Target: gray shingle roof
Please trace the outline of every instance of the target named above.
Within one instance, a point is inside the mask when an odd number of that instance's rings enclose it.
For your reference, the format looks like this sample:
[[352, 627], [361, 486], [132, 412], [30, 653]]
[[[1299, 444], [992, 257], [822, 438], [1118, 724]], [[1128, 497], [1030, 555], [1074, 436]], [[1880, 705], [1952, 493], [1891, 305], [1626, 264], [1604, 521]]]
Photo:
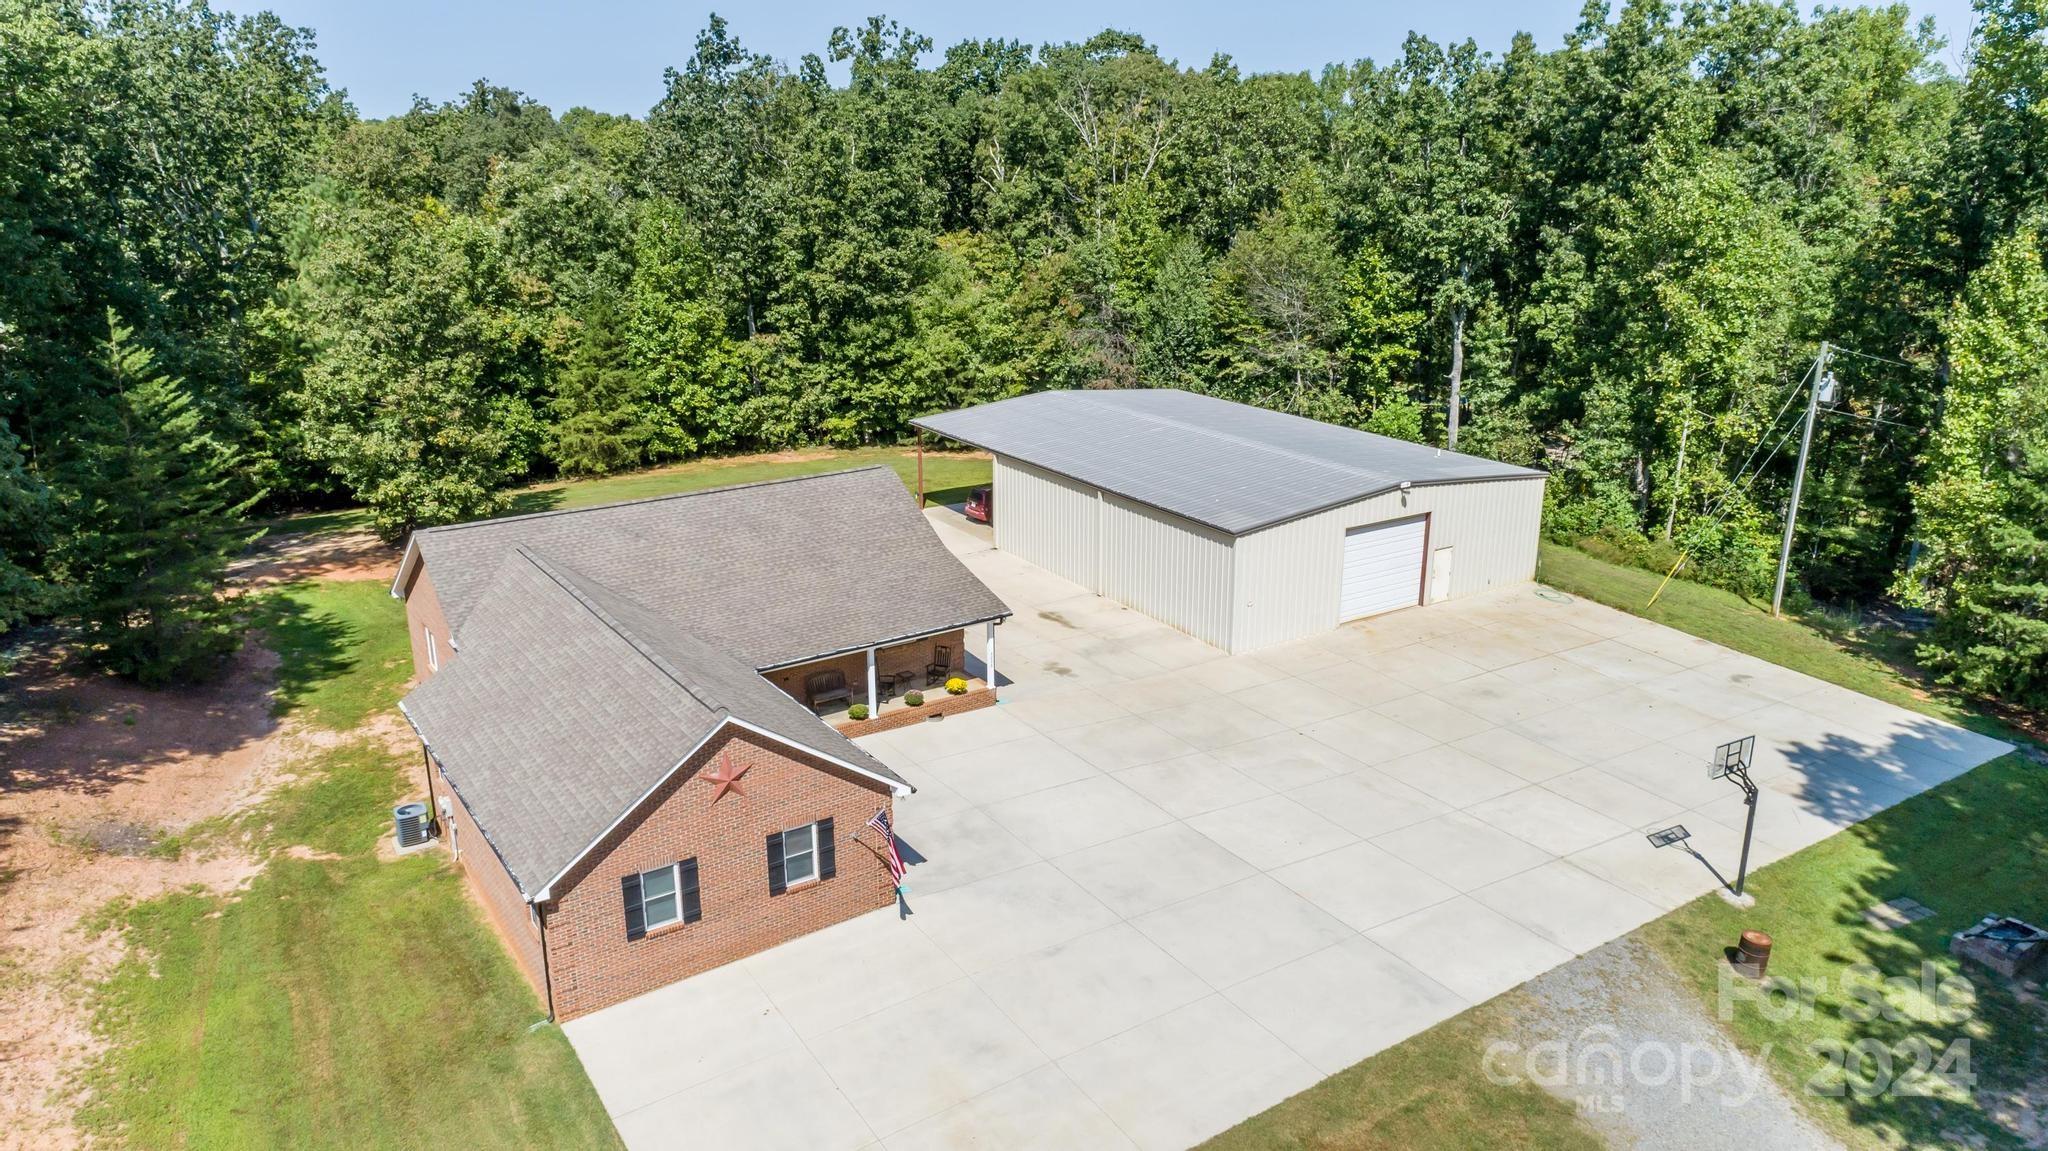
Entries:
[[1422, 485], [1543, 476], [1533, 470], [1179, 390], [1132, 389], [1042, 392], [913, 420], [914, 426], [1021, 461], [1232, 534], [1242, 534], [1412, 483]]
[[560, 560], [604, 586], [764, 669], [1004, 617], [1010, 610], [944, 547], [892, 470], [877, 467], [673, 495], [590, 508], [504, 518], [421, 530], [412, 538], [419, 557], [425, 560], [450, 628], [467, 652], [467, 622], [504, 555], [519, 544]]
[[515, 545], [492, 566], [464, 624], [462, 654], [407, 696], [402, 706], [523, 892], [534, 896], [730, 716], [876, 778], [908, 789], [904, 780], [720, 646], [560, 562]]

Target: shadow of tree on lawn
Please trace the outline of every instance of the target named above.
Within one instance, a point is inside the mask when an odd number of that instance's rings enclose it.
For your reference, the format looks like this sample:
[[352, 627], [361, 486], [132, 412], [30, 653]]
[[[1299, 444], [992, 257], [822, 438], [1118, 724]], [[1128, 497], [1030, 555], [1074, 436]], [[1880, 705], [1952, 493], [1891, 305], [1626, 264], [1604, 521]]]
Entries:
[[254, 601], [250, 620], [266, 637], [272, 650], [280, 657], [276, 678], [274, 713], [281, 716], [303, 705], [314, 688], [354, 671], [360, 665], [364, 629], [290, 595], [288, 586], [277, 594], [267, 594]]
[[[1761, 906], [1741, 919], [1766, 926], [1778, 941], [1772, 975], [1829, 981], [1810, 1006], [1827, 1022], [1817, 1029], [1760, 1032], [1803, 1047], [1811, 1034], [1831, 1035], [1840, 1042], [1822, 1050], [1778, 1050], [1776, 1059], [1807, 1091], [1833, 1097], [1850, 1123], [1893, 1145], [2037, 1147], [2048, 1102], [2048, 1017], [2037, 986], [2022, 986], [1948, 954], [1949, 936], [1989, 914], [2012, 915], [2038, 924], [2048, 919], [2048, 772], [2016, 752], [1971, 769], [1963, 767], [1977, 752], [1948, 725], [1921, 719], [1874, 741], [1836, 735], [1783, 748], [1785, 759], [1802, 777], [1789, 798], [1816, 816], [1853, 824], [1841, 835], [1817, 844], [1793, 866], [1760, 874]], [[1865, 917], [1867, 909], [1906, 896], [1934, 910], [1930, 918], [1885, 930]], [[1958, 1088], [1940, 1082], [1939, 1072], [1967, 1073], [1975, 1082]], [[1788, 798], [1766, 790], [1764, 803]]]

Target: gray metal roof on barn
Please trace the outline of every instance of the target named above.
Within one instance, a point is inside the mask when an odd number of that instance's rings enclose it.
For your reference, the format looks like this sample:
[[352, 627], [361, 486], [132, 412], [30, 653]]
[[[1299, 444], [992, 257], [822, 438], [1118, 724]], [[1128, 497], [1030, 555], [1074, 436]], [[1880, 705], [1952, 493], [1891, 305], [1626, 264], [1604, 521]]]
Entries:
[[408, 695], [401, 706], [523, 893], [533, 898], [729, 718], [757, 727], [798, 748], [905, 791], [907, 783], [733, 654], [560, 562], [515, 546], [495, 563], [464, 630], [462, 654]]
[[[466, 624], [504, 555], [518, 545], [561, 560], [615, 592], [717, 643], [755, 668], [768, 669], [1006, 617], [1010, 610], [940, 542], [894, 471], [875, 466], [841, 472], [685, 493], [595, 507], [486, 520], [421, 530], [414, 535], [409, 559], [425, 562], [445, 618], [465, 650], [469, 640]], [[411, 575], [401, 569], [397, 588]]]
[[1542, 477], [1543, 472], [1170, 388], [1042, 392], [912, 420], [914, 426], [1084, 483], [1236, 536], [1393, 489], [1404, 482], [1421, 485]]

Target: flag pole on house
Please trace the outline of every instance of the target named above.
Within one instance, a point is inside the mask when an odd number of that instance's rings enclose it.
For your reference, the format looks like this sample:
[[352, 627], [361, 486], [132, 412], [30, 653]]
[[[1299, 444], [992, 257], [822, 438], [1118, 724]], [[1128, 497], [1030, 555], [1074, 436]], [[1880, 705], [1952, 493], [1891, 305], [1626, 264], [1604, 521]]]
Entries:
[[883, 854], [898, 895], [907, 894], [907, 887], [903, 882], [906, 873], [906, 869], [897, 846], [888, 811], [886, 808], [880, 810], [868, 821], [867, 826], [876, 830], [883, 838]]

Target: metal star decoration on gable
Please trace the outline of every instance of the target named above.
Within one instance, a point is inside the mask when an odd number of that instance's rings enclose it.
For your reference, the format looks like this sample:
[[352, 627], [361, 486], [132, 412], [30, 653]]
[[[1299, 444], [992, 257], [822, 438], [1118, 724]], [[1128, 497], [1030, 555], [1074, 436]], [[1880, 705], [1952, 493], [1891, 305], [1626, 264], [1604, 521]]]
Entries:
[[749, 769], [747, 766], [734, 767], [728, 751], [722, 756], [718, 768], [704, 777], [718, 786], [710, 802], [715, 805], [728, 791], [733, 791], [745, 797], [744, 789], [739, 786], [739, 782]]

